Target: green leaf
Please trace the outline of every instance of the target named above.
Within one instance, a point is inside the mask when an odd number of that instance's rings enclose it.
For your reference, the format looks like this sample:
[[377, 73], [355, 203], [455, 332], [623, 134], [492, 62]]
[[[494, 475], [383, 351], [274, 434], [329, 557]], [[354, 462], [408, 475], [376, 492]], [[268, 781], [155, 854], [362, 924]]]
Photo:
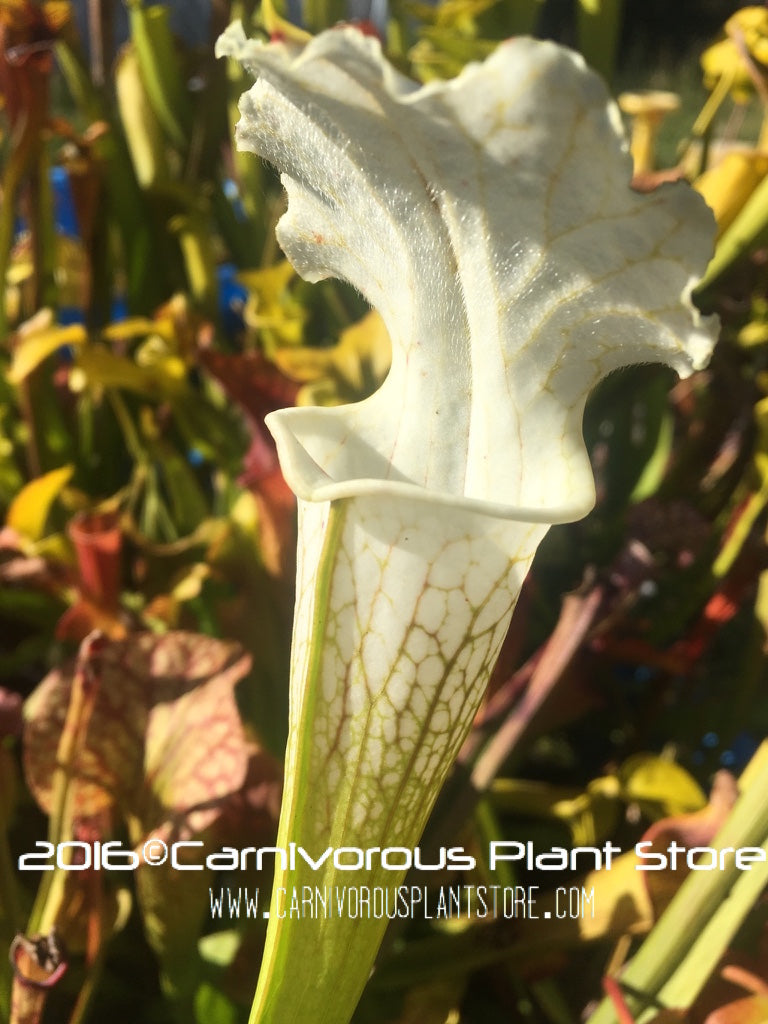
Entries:
[[639, 754], [624, 762], [618, 772], [623, 798], [629, 802], [637, 802], [646, 814], [654, 820], [661, 817], [680, 815], [700, 810], [706, 806], [707, 798], [700, 786], [686, 770], [673, 761], [652, 755]]
[[208, 983], [204, 983], [200, 986], [195, 994], [194, 1005], [195, 1016], [197, 1024], [238, 1024], [245, 1019], [245, 1013], [242, 1007], [239, 1008], [221, 992]]
[[143, 188], [158, 188], [171, 182], [171, 174], [168, 162], [165, 139], [153, 109], [148, 99], [139, 67], [139, 63], [134, 47], [126, 46], [119, 55], [115, 70], [115, 85], [123, 129], [138, 183]]
[[139, 366], [131, 359], [114, 354], [103, 345], [95, 344], [80, 349], [77, 358], [78, 367], [82, 370], [90, 386], [126, 389], [147, 397], [158, 399], [178, 396], [187, 392], [186, 367], [178, 357], [170, 356], [159, 359], [148, 366]]
[[621, 30], [624, 0], [578, 0], [577, 9], [577, 30], [578, 46], [588, 63], [610, 83], [613, 79]]
[[183, 151], [187, 146], [192, 118], [191, 106], [185, 87], [178, 55], [169, 26], [169, 8], [163, 4], [146, 8], [141, 0], [129, 0], [128, 4], [132, 39], [138, 58], [141, 75], [151, 104], [158, 120], [172, 143]]

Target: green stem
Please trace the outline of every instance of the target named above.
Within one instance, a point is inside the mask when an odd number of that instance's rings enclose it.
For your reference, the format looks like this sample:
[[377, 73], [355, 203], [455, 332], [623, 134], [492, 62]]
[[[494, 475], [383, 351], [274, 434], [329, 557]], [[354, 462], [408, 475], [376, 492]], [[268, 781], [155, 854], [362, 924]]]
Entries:
[[30, 217], [33, 238], [34, 273], [35, 291], [34, 304], [36, 309], [58, 306], [58, 291], [55, 281], [56, 259], [56, 236], [54, 224], [54, 213], [53, 194], [50, 181], [50, 160], [45, 146], [40, 146], [34, 160], [31, 187]]
[[[725, 904], [728, 911], [734, 909], [734, 898], [741, 897], [736, 904], [736, 924], [741, 922], [751, 908], [750, 885], [755, 881], [747, 877], [754, 873], [763, 877], [758, 865], [744, 874], [736, 868], [734, 857], [725, 857], [723, 869], [691, 872], [646, 940], [621, 977], [628, 1009], [641, 1021], [647, 1021], [646, 1010], [663, 995], [674, 994], [684, 987], [691, 991], [690, 961], [691, 951], [696, 950], [696, 957], [701, 957], [700, 938], [704, 932], [714, 941], [713, 931], [727, 941], [732, 931], [722, 928], [718, 910]], [[744, 789], [730, 816], [711, 844], [715, 849], [763, 847], [768, 837], [768, 743], [764, 743], [743, 775]], [[589, 1019], [588, 1024], [617, 1024], [615, 1006], [606, 998]], [[699, 976], [695, 981], [703, 983], [707, 978]]]
[[8, 823], [5, 819], [3, 801], [0, 799], [0, 896], [2, 900], [0, 907], [0, 920], [10, 933], [9, 939], [19, 929], [21, 922], [21, 908], [18, 901], [17, 887], [13, 864], [13, 860], [8, 840], [7, 829]]
[[145, 8], [141, 0], [128, 0], [128, 4], [132, 39], [135, 46], [142, 78], [154, 111], [169, 139], [180, 151], [186, 152], [189, 142], [192, 120], [191, 108], [169, 24], [169, 9], [163, 5]]
[[[264, 181], [261, 163], [254, 154], [240, 149], [232, 142], [232, 158], [236, 179], [240, 189], [241, 201], [249, 222], [249, 227], [253, 232], [253, 247], [255, 252], [260, 252], [266, 238], [266, 228], [260, 207], [260, 201], [264, 193]], [[227, 104], [230, 139], [235, 140], [235, 128], [240, 116], [238, 105], [239, 98], [250, 88], [251, 84], [239, 62], [229, 57], [227, 61], [227, 80], [228, 100]], [[241, 20], [246, 28], [250, 23], [250, 4], [237, 0], [232, 1], [232, 18]]]
[[99, 953], [95, 960], [88, 968], [84, 982], [80, 988], [74, 1008], [67, 1024], [81, 1024], [86, 1018], [93, 994], [102, 976], [105, 956], [105, 943], [100, 944]]
[[712, 566], [712, 575], [717, 579], [722, 579], [728, 574], [744, 546], [756, 522], [768, 503], [768, 475], [763, 480], [759, 490], [751, 494], [745, 508], [738, 518], [734, 527], [725, 541]]
[[149, 456], [141, 441], [126, 404], [121, 395], [112, 388], [109, 392], [109, 400], [123, 435], [126, 447], [134, 461], [138, 464], [144, 464], [149, 462]]
[[[73, 678], [68, 708], [58, 747], [52, 782], [51, 811], [49, 819], [49, 841], [56, 846], [72, 836], [72, 818], [74, 793], [72, 784], [76, 760], [85, 740], [96, 697], [96, 683], [86, 664], [89, 656], [85, 651], [86, 640]], [[57, 867], [51, 872], [47, 872], [39, 888], [28, 924], [28, 935], [48, 934], [54, 926], [60, 911], [68, 872]]]
[[[664, 1006], [685, 1009], [689, 1008], [702, 990], [714, 971], [741, 924], [747, 911], [756, 904], [768, 881], [768, 840], [760, 848], [767, 860], [742, 873], [733, 886], [724, 903], [701, 931], [673, 976], [659, 994], [659, 1000]], [[650, 1016], [646, 1012], [637, 1024], [650, 1024]]]
[[3, 203], [0, 207], [0, 335], [4, 337], [8, 329], [6, 303], [6, 283], [13, 243], [17, 198], [27, 161], [27, 157], [30, 147], [29, 133], [24, 132], [20, 142], [16, 145], [3, 173], [2, 186]]
[[333, 26], [344, 19], [346, 15], [346, 5], [345, 0], [303, 0], [302, 7], [302, 27], [312, 33], [316, 33]]
[[216, 266], [209, 225], [203, 216], [191, 212], [175, 216], [170, 223], [171, 230], [177, 235], [182, 253], [190, 293], [195, 303], [208, 317], [216, 317], [217, 287]]
[[151, 257], [158, 251], [157, 231], [134, 173], [129, 152], [119, 125], [111, 119], [102, 98], [94, 88], [77, 53], [65, 43], [59, 42], [56, 47], [57, 60], [73, 98], [90, 123], [101, 121], [109, 122], [111, 130], [93, 142], [93, 152], [103, 166], [106, 178], [104, 191], [107, 211], [111, 221], [116, 224], [124, 246], [127, 269], [127, 288], [132, 312], [147, 313], [153, 310], [171, 290], [165, 286], [165, 276], [158, 272], [158, 260]]
[[624, 5], [623, 0], [579, 0], [577, 8], [577, 26], [578, 46], [588, 63], [610, 83], [614, 76], [618, 44], [620, 36]]

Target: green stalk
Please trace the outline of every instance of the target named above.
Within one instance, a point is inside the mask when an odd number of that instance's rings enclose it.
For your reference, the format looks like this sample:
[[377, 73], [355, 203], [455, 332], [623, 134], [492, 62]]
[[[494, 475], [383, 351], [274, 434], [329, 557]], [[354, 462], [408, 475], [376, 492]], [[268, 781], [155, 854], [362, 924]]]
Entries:
[[96, 121], [105, 118], [105, 112], [99, 95], [95, 89], [80, 58], [73, 48], [67, 42], [59, 41], [56, 45], [55, 50], [56, 58], [74, 102], [90, 121]]
[[187, 149], [192, 123], [192, 111], [185, 85], [178, 56], [169, 25], [169, 10], [163, 5], [144, 8], [141, 0], [128, 0], [131, 35], [137, 54], [141, 73], [148, 96], [157, 117], [171, 142], [183, 152]]
[[212, 247], [210, 230], [206, 218], [191, 212], [173, 217], [170, 223], [170, 229], [177, 235], [183, 256], [190, 293], [196, 304], [210, 316], [216, 316], [217, 283], [215, 255]]
[[69, 89], [78, 106], [90, 122], [107, 121], [112, 129], [94, 142], [93, 150], [105, 168], [105, 192], [109, 213], [119, 229], [125, 252], [128, 294], [133, 313], [147, 313], [153, 310], [171, 289], [164, 287], [164, 275], [158, 272], [158, 261], [152, 258], [157, 249], [154, 238], [153, 222], [134, 174], [130, 156], [120, 127], [112, 121], [101, 97], [93, 87], [82, 63], [75, 51], [65, 43], [59, 42], [56, 48], [56, 55]]
[[[750, 908], [755, 905], [768, 881], [768, 860], [741, 874], [724, 903], [703, 929], [675, 973], [659, 994], [660, 1001], [666, 1006], [687, 1010], [699, 995], [707, 981], [712, 975]], [[647, 1012], [639, 1019], [638, 1024], [650, 1021], [651, 1017]], [[768, 859], [768, 840], [760, 847]]]
[[[381, 937], [370, 928], [366, 932], [366, 945], [360, 942], [354, 920], [339, 918], [332, 922], [322, 921], [318, 929], [289, 929], [280, 906], [280, 893], [286, 891], [289, 877], [291, 886], [299, 889], [304, 884], [332, 885], [340, 880], [340, 873], [327, 868], [318, 878], [303, 863], [290, 875], [277, 860], [269, 915], [280, 923], [268, 932], [263, 959], [248, 1024], [274, 1020], [280, 1011], [283, 990], [293, 964], [317, 962], [318, 972], [334, 977], [336, 984], [335, 1001], [351, 1016], [360, 994], [359, 972], [339, 971], [340, 966], [355, 942], [355, 955], [368, 962], [372, 962]], [[321, 698], [322, 652], [332, 614], [330, 603], [333, 580], [348, 508], [347, 502], [337, 502], [330, 505], [328, 525], [316, 581], [315, 621], [319, 641], [311, 645], [307, 667], [306, 697], [297, 733], [290, 737], [285, 763], [294, 763], [294, 778], [283, 798], [277, 844], [278, 848], [287, 848], [290, 841], [315, 849], [314, 836], [306, 842], [297, 823], [306, 824], [305, 808], [316, 796], [316, 782], [311, 775], [312, 731], [318, 702]], [[309, 991], [308, 1001], [317, 1009], [309, 976], [305, 975], [297, 984]], [[386, 886], [390, 879], [376, 877], [375, 882]], [[333, 945], [323, 940], [327, 934], [333, 937]], [[329, 837], [329, 845], [334, 845], [334, 837]]]
[[8, 330], [6, 304], [6, 282], [13, 242], [16, 205], [16, 201], [28, 158], [34, 144], [33, 133], [25, 131], [18, 142], [13, 145], [2, 179], [2, 189], [3, 201], [0, 207], [0, 336], [4, 336]]
[[83, 1024], [83, 1021], [87, 1020], [93, 995], [103, 976], [104, 963], [106, 956], [106, 945], [103, 941], [99, 946], [99, 951], [93, 963], [89, 965], [86, 971], [85, 979], [79, 990], [76, 1002], [69, 1019], [68, 1024]]
[[[55, 846], [71, 838], [74, 793], [72, 782], [76, 759], [85, 741], [97, 693], [97, 681], [89, 677], [89, 672], [85, 665], [90, 653], [81, 647], [81, 660], [74, 674], [66, 717], [58, 745], [56, 763], [52, 781], [51, 812], [49, 819], [49, 839]], [[39, 887], [27, 927], [27, 935], [48, 934], [54, 926], [61, 908], [67, 876], [67, 870], [57, 868], [46, 873]]]
[[[266, 238], [265, 218], [263, 212], [264, 182], [261, 162], [254, 154], [240, 149], [234, 144], [235, 128], [240, 117], [238, 106], [239, 97], [250, 88], [252, 83], [237, 60], [228, 57], [227, 64], [228, 102], [227, 104], [230, 134], [232, 141], [232, 157], [236, 179], [240, 188], [241, 202], [247, 216], [253, 239], [249, 255], [261, 252]], [[250, 5], [239, 0], [232, 3], [232, 20], [240, 19], [247, 26], [250, 21], [248, 9]], [[258, 266], [258, 261], [250, 261], [240, 266]]]
[[53, 194], [50, 182], [50, 160], [46, 147], [41, 145], [37, 154], [33, 169], [31, 196], [33, 235], [35, 294], [35, 308], [58, 306], [58, 297], [55, 279], [56, 257], [56, 235], [54, 223], [54, 211]]
[[3, 925], [3, 933], [7, 932], [10, 939], [21, 924], [21, 912], [18, 900], [16, 881], [13, 865], [13, 860], [7, 836], [6, 823], [0, 820], [0, 893], [2, 897], [2, 904], [0, 904], [0, 921]]
[[[727, 857], [723, 870], [692, 871], [621, 977], [627, 1008], [641, 1024], [649, 1021], [659, 1000], [676, 1009], [684, 1007], [668, 999], [692, 1000], [703, 985], [733, 934], [750, 910], [766, 879], [766, 865], [755, 864], [750, 871], [738, 871], [732, 857]], [[744, 789], [731, 814], [711, 844], [715, 849], [755, 847], [767, 848], [768, 838], [768, 743], [763, 743], [742, 777]], [[587, 1024], [619, 1024], [616, 1010], [610, 999], [604, 999]]]
[[712, 566], [712, 575], [718, 580], [723, 579], [730, 571], [743, 548], [757, 520], [760, 516], [768, 503], [768, 474], [763, 479], [759, 489], [751, 494], [731, 531], [727, 536]]
[[496, 9], [504, 20], [505, 36], [518, 35], [534, 35], [538, 21], [546, 0], [517, 0], [515, 4], [505, 5], [499, 5]]
[[135, 174], [141, 188], [145, 190], [169, 187], [172, 177], [167, 158], [167, 147], [162, 129], [146, 90], [135, 46], [128, 44], [122, 51], [115, 68], [114, 77], [118, 107], [125, 137]]
[[[8, 838], [8, 830], [13, 807], [14, 773], [11, 751], [4, 749], [0, 740], [0, 776], [5, 790], [0, 798], [0, 942], [6, 950], [21, 926], [22, 918], [18, 895], [18, 887], [14, 869], [14, 863]], [[0, 1022], [4, 1022], [3, 1009], [10, 1005], [10, 998], [12, 982], [12, 971], [8, 958], [4, 957], [0, 965]]]
[[333, 26], [346, 18], [346, 5], [345, 0], [303, 0], [302, 7], [302, 27], [313, 34]]
[[215, 182], [212, 188], [210, 199], [212, 215], [224, 241], [235, 263], [242, 269], [259, 267], [263, 242], [263, 230], [259, 231], [249, 223], [238, 220], [233, 208], [220, 182]]
[[577, 31], [578, 47], [590, 66], [603, 75], [607, 82], [612, 82], [615, 70], [618, 44], [620, 36], [624, 4], [622, 0], [579, 0], [577, 8]]

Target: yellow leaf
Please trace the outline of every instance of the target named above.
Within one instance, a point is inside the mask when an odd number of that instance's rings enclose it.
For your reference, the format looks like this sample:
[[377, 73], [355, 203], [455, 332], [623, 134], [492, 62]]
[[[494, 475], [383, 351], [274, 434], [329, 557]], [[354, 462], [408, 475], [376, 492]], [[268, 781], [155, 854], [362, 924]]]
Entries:
[[51, 471], [28, 483], [14, 499], [8, 511], [7, 525], [34, 542], [43, 536], [47, 519], [51, 506], [73, 475], [74, 466], [68, 465]]
[[533, 945], [540, 941], [555, 947], [629, 935], [646, 934], [654, 922], [654, 912], [645, 884], [643, 873], [637, 870], [638, 858], [633, 850], [612, 859], [610, 871], [602, 868], [591, 871], [580, 879], [584, 912], [576, 918], [562, 917], [562, 890], [552, 890], [536, 901], [536, 918], [526, 923], [526, 940]]
[[111, 388], [124, 388], [157, 399], [176, 396], [185, 390], [186, 371], [182, 360], [172, 357], [160, 360], [147, 367], [139, 366], [129, 359], [117, 356], [102, 346], [93, 345], [79, 352], [78, 362], [90, 385]]
[[768, 154], [753, 151], [745, 153], [733, 152], [726, 154], [722, 161], [699, 177], [694, 186], [714, 212], [718, 226], [718, 237], [731, 224], [750, 196], [763, 179], [768, 170]]
[[277, 366], [288, 376], [309, 386], [299, 392], [297, 405], [334, 405], [357, 401], [368, 396], [381, 384], [389, 368], [391, 357], [391, 347], [385, 324], [377, 312], [373, 311], [343, 332], [337, 345], [324, 349], [307, 346], [277, 349], [271, 357]]
[[17, 385], [39, 366], [49, 356], [65, 345], [83, 345], [87, 340], [87, 332], [82, 324], [75, 324], [65, 327], [58, 326], [32, 332], [22, 338], [17, 346], [12, 365], [6, 378], [12, 383]]
[[142, 317], [132, 317], [120, 322], [108, 325], [101, 333], [101, 337], [107, 341], [129, 341], [155, 333], [159, 333], [163, 335], [167, 333], [167, 322], [162, 324], [157, 321]]
[[178, 602], [182, 603], [193, 600], [199, 596], [205, 582], [211, 575], [210, 567], [204, 563], [195, 563], [175, 585], [171, 591], [171, 596]]
[[244, 287], [258, 295], [261, 301], [270, 304], [278, 301], [295, 275], [295, 270], [287, 260], [283, 261], [273, 266], [257, 270], [250, 270], [242, 271], [237, 278]]
[[301, 342], [306, 312], [290, 293], [288, 287], [296, 271], [286, 259], [279, 264], [259, 270], [245, 271], [238, 275], [238, 280], [250, 293], [244, 312], [244, 318], [247, 325], [255, 329], [274, 332], [277, 345], [297, 345]]
[[115, 65], [115, 85], [120, 116], [136, 178], [143, 189], [160, 188], [169, 184], [172, 176], [168, 161], [163, 129], [153, 107], [141, 73], [139, 58], [135, 46], [128, 45], [122, 50]]
[[63, 28], [72, 18], [73, 14], [73, 8], [70, 0], [46, 0], [42, 6], [44, 17], [49, 30], [53, 32], [57, 32]]
[[678, 764], [663, 758], [650, 755], [639, 754], [625, 761], [618, 772], [624, 798], [639, 803], [647, 814], [654, 819], [697, 811], [706, 806], [707, 799], [697, 782]]
[[768, 58], [768, 9], [764, 6], [756, 5], [742, 8], [735, 13], [725, 24], [725, 32], [731, 38], [741, 35], [752, 57], [760, 63], [765, 63]]
[[744, 48], [753, 60], [762, 65], [768, 62], [768, 10], [764, 7], [751, 6], [741, 9], [726, 22], [724, 29], [726, 36], [705, 50], [701, 57], [701, 64], [704, 74], [704, 84], [709, 89], [713, 89], [721, 79], [726, 83], [736, 102], [745, 102], [754, 93], [755, 87], [743, 54]]
[[261, 12], [265, 28], [270, 35], [279, 34], [290, 43], [304, 45], [312, 39], [311, 34], [278, 15], [273, 0], [262, 0]]

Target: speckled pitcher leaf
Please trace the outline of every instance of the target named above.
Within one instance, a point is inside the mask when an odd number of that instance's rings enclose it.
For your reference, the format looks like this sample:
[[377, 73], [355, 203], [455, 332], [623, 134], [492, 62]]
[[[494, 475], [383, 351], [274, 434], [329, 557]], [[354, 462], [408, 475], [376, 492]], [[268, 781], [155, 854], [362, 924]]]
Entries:
[[[148, 832], [173, 827], [197, 830], [207, 826], [218, 814], [217, 802], [240, 789], [245, 778], [249, 752], [234, 697], [234, 685], [248, 671], [249, 658], [235, 645], [188, 633], [172, 632], [159, 637], [144, 632], [125, 641], [100, 644], [87, 669], [98, 687], [89, 729], [74, 766], [74, 815], [86, 818], [117, 805], [118, 811], [141, 826], [133, 837], [138, 842]], [[49, 813], [57, 751], [77, 664], [51, 671], [25, 703], [24, 762], [28, 784], [41, 807]]]

